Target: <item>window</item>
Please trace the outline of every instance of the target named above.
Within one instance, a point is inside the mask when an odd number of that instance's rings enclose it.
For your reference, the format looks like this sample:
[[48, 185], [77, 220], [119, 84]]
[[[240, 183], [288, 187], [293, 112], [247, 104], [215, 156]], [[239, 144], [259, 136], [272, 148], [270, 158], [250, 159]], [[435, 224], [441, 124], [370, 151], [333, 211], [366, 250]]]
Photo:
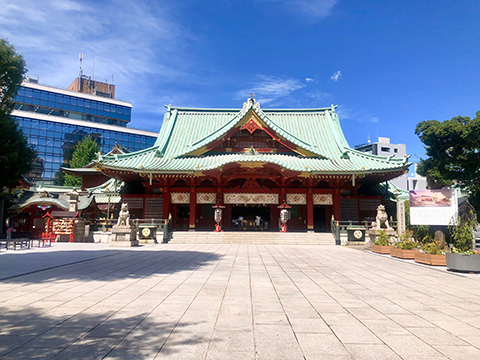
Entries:
[[390, 152], [390, 148], [384, 147], [382, 147], [381, 150], [383, 152]]
[[398, 149], [395, 148], [394, 151], [394, 153], [398, 153]]

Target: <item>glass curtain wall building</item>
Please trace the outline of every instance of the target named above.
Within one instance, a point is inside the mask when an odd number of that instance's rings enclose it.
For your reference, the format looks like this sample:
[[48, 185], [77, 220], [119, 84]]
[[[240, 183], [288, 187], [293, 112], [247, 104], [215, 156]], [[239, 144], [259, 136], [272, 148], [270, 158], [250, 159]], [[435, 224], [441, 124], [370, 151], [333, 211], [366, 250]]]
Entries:
[[158, 133], [142, 130], [126, 128], [131, 119], [132, 104], [126, 102], [97, 96], [50, 87], [27, 81], [23, 83], [14, 100], [14, 108], [12, 115], [26, 136], [30, 144], [34, 145], [38, 155], [34, 168], [29, 176], [31, 180], [51, 184], [57, 184], [60, 178], [59, 167], [68, 166], [75, 144], [90, 135], [97, 141], [101, 148], [102, 153], [108, 153], [116, 143], [130, 152], [143, 149], [151, 146], [155, 143]]

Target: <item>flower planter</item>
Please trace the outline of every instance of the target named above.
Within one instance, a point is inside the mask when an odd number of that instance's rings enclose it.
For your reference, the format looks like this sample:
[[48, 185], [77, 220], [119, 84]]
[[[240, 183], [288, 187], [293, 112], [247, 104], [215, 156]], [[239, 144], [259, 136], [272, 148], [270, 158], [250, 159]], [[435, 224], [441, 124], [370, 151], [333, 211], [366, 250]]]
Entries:
[[372, 244], [371, 246], [372, 248], [372, 252], [383, 254], [390, 254], [390, 248], [391, 250], [392, 246], [385, 246]]
[[418, 251], [418, 249], [401, 249], [393, 247], [392, 247], [390, 251], [390, 255], [397, 258], [408, 259], [414, 259], [415, 257], [415, 253], [419, 252]]
[[446, 265], [448, 269], [456, 271], [465, 272], [480, 272], [480, 255], [473, 255], [453, 253], [448, 252], [446, 255]]
[[428, 265], [439, 266], [446, 266], [446, 256], [444, 255], [435, 255], [423, 253], [419, 251], [418, 250], [414, 256], [414, 261], [420, 263]]

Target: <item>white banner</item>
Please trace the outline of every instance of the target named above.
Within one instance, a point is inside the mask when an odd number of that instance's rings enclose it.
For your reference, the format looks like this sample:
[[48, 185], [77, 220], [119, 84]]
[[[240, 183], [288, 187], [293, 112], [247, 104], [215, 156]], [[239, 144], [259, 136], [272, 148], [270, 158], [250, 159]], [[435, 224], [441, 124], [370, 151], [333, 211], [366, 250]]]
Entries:
[[456, 190], [444, 189], [437, 190], [418, 190], [410, 191], [410, 225], [444, 225], [457, 224], [458, 203]]

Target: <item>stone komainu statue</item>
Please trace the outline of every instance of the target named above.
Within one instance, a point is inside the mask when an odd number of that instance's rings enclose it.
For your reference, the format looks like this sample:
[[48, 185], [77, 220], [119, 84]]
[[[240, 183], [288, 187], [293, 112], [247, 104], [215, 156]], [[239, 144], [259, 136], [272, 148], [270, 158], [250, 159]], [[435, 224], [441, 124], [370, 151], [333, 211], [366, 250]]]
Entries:
[[385, 206], [383, 205], [379, 205], [377, 209], [376, 221], [372, 223], [372, 230], [392, 230], [392, 229], [389, 224], [388, 220], [388, 216], [385, 210]]
[[117, 222], [117, 226], [129, 226], [130, 224], [130, 216], [129, 212], [128, 205], [127, 203], [122, 203], [120, 212], [119, 213], [118, 221]]

